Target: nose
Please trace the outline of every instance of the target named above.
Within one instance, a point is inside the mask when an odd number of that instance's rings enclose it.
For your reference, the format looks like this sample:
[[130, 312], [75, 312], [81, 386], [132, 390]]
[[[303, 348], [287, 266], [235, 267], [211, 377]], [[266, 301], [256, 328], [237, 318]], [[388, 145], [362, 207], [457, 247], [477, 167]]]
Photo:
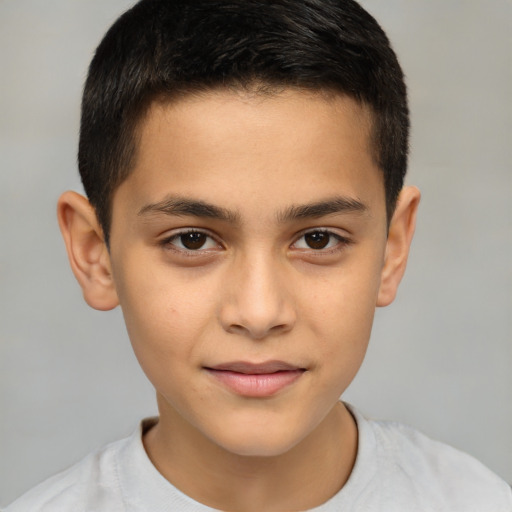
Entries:
[[292, 298], [289, 293], [289, 288], [286, 284], [282, 269], [273, 255], [266, 254], [247, 258], [242, 258], [231, 267], [222, 302], [220, 308], [220, 321], [224, 330], [230, 333], [238, 334], [256, 340], [261, 340], [274, 335], [290, 331], [296, 323], [296, 313]]

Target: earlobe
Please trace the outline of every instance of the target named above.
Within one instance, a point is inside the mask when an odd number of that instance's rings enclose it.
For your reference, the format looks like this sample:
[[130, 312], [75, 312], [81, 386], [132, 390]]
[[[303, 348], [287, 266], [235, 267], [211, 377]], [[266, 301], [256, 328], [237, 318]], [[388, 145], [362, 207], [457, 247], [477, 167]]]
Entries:
[[381, 274], [381, 281], [377, 301], [377, 306], [381, 307], [389, 305], [395, 298], [399, 284], [404, 274], [411, 244], [415, 228], [417, 211], [420, 199], [420, 193], [418, 189], [414, 187], [407, 187], [402, 190], [398, 199], [396, 208], [390, 224], [386, 248], [385, 259]]
[[85, 301], [92, 307], [99, 310], [109, 310], [115, 308], [118, 304], [118, 300], [114, 282], [112, 276], [110, 258], [103, 236], [102, 230], [98, 222], [94, 209], [86, 198], [72, 191], [67, 191], [58, 200], [57, 213], [60, 229], [64, 239], [70, 264], [73, 272], [82, 289]]

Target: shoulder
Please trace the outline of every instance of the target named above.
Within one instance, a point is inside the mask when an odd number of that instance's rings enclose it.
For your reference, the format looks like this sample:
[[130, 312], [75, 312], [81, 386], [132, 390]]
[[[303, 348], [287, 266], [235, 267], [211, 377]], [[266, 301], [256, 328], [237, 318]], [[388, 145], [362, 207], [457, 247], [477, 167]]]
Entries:
[[375, 453], [382, 480], [388, 483], [387, 489], [399, 489], [400, 492], [387, 491], [387, 499], [393, 503], [403, 495], [404, 503], [413, 499], [423, 506], [422, 510], [478, 512], [512, 512], [512, 490], [506, 483], [477, 460], [469, 455], [443, 443], [433, 440], [416, 430], [400, 423], [388, 422], [366, 421], [368, 429], [375, 438]]
[[110, 444], [86, 457], [75, 465], [62, 472], [55, 475], [41, 483], [19, 498], [6, 508], [4, 512], [53, 512], [57, 510], [72, 510], [76, 512], [84, 512], [97, 509], [98, 503], [102, 504], [104, 510], [115, 512], [121, 511], [120, 504], [122, 503], [117, 475], [117, 453], [129, 443], [130, 437]]

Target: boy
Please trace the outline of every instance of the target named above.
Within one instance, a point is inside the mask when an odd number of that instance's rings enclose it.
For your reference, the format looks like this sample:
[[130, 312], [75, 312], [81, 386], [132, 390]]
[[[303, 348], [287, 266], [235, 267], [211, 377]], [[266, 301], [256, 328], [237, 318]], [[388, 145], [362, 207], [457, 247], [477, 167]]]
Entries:
[[30, 492], [7, 510], [230, 510], [234, 511], [347, 510], [512, 511], [512, 495], [507, 485], [469, 457], [402, 426], [365, 421], [357, 411], [338, 400], [362, 364], [376, 307], [391, 303], [403, 274], [414, 229], [419, 191], [402, 187], [407, 161], [408, 113], [402, 72], [382, 30], [355, 2], [343, 0], [215, 1], [173, 2], [144, 0], [120, 18], [104, 38], [91, 65], [83, 100], [79, 165], [88, 200], [70, 191], [59, 199], [59, 220], [73, 270], [89, 305], [102, 311], [121, 305], [135, 353], [158, 394], [159, 418], [142, 422], [140, 432], [102, 450]]

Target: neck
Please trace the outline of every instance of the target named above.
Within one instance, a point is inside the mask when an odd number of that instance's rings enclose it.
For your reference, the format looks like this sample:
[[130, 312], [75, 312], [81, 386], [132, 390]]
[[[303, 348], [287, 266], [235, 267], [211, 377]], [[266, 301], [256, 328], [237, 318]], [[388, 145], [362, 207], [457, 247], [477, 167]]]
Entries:
[[310, 434], [291, 449], [280, 455], [268, 457], [244, 456], [229, 452], [213, 442], [191, 427], [175, 410], [164, 405], [159, 396], [160, 422], [144, 435], [143, 441], [149, 457], [161, 474], [176, 487], [197, 501], [213, 508], [243, 512], [262, 511], [302, 510], [316, 507], [325, 502], [340, 490], [348, 479], [355, 461], [357, 450], [357, 429], [354, 419], [342, 403], [337, 404], [317, 427]]

